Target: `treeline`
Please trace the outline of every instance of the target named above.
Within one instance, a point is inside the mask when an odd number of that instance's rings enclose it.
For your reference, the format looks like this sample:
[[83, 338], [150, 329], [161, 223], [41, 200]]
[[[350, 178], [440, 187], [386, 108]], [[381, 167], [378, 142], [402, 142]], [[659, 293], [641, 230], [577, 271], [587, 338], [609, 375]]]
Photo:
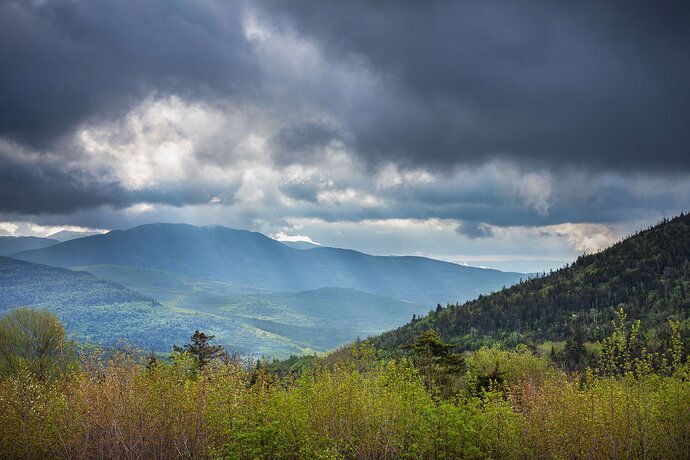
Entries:
[[[620, 321], [611, 336], [601, 343], [597, 365], [580, 373], [564, 373], [546, 356], [538, 356], [525, 348], [510, 350], [494, 347], [460, 354], [430, 329], [407, 344], [411, 358], [381, 360], [369, 343], [361, 342], [311, 367], [279, 376], [263, 361], [249, 365], [226, 355], [201, 332], [167, 359], [122, 351], [103, 358], [93, 354], [75, 361], [60, 325], [49, 313], [20, 310], [0, 320], [0, 458], [244, 458], [251, 459], [346, 458], [359, 459], [426, 458], [690, 458], [690, 366], [685, 355], [686, 348], [673, 322], [669, 348], [653, 354], [641, 349], [635, 337], [638, 325]], [[45, 347], [33, 347], [21, 330], [32, 330], [40, 341], [52, 337]]]
[[585, 340], [596, 341], [610, 334], [612, 321], [622, 307], [632, 319], [641, 319], [646, 327], [647, 339], [655, 346], [663, 346], [666, 319], [674, 319], [686, 324], [690, 315], [690, 215], [682, 215], [640, 232], [599, 253], [581, 256], [573, 264], [554, 272], [524, 280], [514, 286], [460, 305], [439, 306], [423, 318], [415, 318], [407, 325], [374, 338], [373, 342], [377, 348], [395, 350], [429, 328], [435, 329], [441, 337], [471, 350], [497, 341], [512, 347], [521, 343], [531, 345], [552, 340], [559, 341], [566, 340], [578, 328], [582, 330]]

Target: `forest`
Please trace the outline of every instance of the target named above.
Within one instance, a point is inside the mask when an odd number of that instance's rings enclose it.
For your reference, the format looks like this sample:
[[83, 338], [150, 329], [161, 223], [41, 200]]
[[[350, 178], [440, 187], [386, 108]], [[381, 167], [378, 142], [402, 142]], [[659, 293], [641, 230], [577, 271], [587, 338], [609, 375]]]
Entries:
[[[428, 329], [403, 346], [407, 356], [385, 360], [368, 341], [360, 342], [304, 365], [290, 368], [228, 354], [207, 335], [197, 330], [186, 345], [174, 347], [168, 358], [133, 350], [91, 350], [87, 352], [70, 342], [55, 315], [45, 310], [17, 309], [0, 318], [0, 458], [217, 458], [260, 459], [529, 458], [688, 458], [690, 454], [690, 364], [677, 321], [667, 323], [668, 347], [651, 352], [643, 346], [640, 321], [631, 321], [620, 310], [610, 335], [598, 342], [596, 360], [579, 371], [568, 371], [569, 363], [561, 357], [536, 353], [527, 348], [483, 347], [472, 352], [461, 352]], [[571, 343], [562, 353], [566, 356], [583, 356], [583, 347]]]
[[580, 331], [586, 340], [598, 341], [612, 332], [611, 324], [622, 307], [631, 318], [643, 320], [646, 333], [645, 339], [652, 347], [667, 339], [664, 335], [664, 324], [670, 319], [680, 321], [686, 331], [690, 316], [690, 214], [681, 214], [670, 220], [665, 219], [658, 224], [640, 232], [598, 253], [580, 256], [574, 263], [559, 270], [527, 278], [515, 285], [465, 303], [443, 307], [439, 305], [426, 316], [418, 318], [399, 328], [374, 338], [373, 342], [379, 348], [394, 351], [428, 328], [436, 330], [442, 338], [472, 350], [495, 342], [511, 346], [522, 344], [533, 347], [548, 341], [562, 341], [573, 335], [576, 330]]

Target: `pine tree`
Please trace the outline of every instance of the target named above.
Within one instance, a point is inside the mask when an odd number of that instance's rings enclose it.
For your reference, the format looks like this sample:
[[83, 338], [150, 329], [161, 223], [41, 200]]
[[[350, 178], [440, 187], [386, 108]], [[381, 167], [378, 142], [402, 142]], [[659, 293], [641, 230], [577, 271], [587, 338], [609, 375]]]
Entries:
[[463, 354], [451, 353], [457, 345], [444, 342], [433, 329], [429, 329], [424, 332], [414, 339], [414, 342], [401, 348], [412, 350], [415, 365], [424, 379], [425, 384], [430, 388], [435, 385], [443, 385], [448, 386], [453, 376], [461, 375], [464, 371], [466, 366], [465, 360]]
[[207, 335], [204, 333], [196, 330], [191, 338], [191, 342], [181, 347], [174, 345], [173, 347], [173, 351], [183, 353], [183, 352], [190, 353], [195, 359], [199, 368], [203, 368], [211, 360], [225, 356], [226, 352], [223, 346], [219, 345], [210, 345], [209, 342], [216, 336], [212, 335]]
[[572, 371], [584, 369], [586, 362], [587, 351], [584, 345], [585, 340], [584, 331], [580, 323], [576, 323], [573, 328], [573, 332], [570, 337], [566, 340], [565, 346], [563, 350], [562, 360], [565, 368]]

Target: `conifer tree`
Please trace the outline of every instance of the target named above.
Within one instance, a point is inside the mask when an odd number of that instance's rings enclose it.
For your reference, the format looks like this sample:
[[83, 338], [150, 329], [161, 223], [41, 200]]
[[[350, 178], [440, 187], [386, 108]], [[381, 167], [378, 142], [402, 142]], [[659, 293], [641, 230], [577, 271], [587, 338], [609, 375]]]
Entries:
[[209, 342], [216, 336], [212, 335], [207, 335], [204, 333], [196, 330], [191, 338], [191, 342], [181, 347], [174, 345], [173, 347], [173, 351], [182, 353], [185, 352], [190, 353], [195, 359], [199, 368], [203, 368], [211, 360], [225, 356], [226, 352], [223, 346], [219, 345], [211, 345]]

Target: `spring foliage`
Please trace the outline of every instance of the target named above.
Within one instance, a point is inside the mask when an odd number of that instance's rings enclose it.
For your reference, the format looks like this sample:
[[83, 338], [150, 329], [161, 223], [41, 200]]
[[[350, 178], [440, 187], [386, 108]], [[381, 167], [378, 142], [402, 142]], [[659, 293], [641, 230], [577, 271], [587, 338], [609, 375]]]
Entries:
[[[202, 367], [190, 353], [173, 353], [171, 359], [148, 362], [144, 354], [131, 353], [91, 354], [80, 365], [43, 378], [26, 366], [4, 376], [0, 384], [0, 458], [264, 458], [355, 458], [359, 459], [430, 458], [688, 458], [690, 454], [690, 369], [679, 334], [675, 331], [667, 354], [651, 356], [634, 345], [635, 324], [621, 323], [602, 346], [600, 365], [579, 374], [567, 374], [525, 348], [514, 352], [498, 347], [484, 348], [467, 355], [462, 376], [442, 358], [433, 363], [431, 388], [425, 378], [423, 365], [410, 359], [381, 360], [367, 343], [359, 343], [349, 356], [342, 356], [298, 373], [273, 374], [266, 365], [248, 365], [237, 360], [211, 360]], [[434, 387], [443, 368], [455, 378], [455, 392], [443, 394]], [[440, 346], [430, 333], [413, 344], [425, 354], [428, 342]], [[436, 355], [449, 356], [446, 347]]]

